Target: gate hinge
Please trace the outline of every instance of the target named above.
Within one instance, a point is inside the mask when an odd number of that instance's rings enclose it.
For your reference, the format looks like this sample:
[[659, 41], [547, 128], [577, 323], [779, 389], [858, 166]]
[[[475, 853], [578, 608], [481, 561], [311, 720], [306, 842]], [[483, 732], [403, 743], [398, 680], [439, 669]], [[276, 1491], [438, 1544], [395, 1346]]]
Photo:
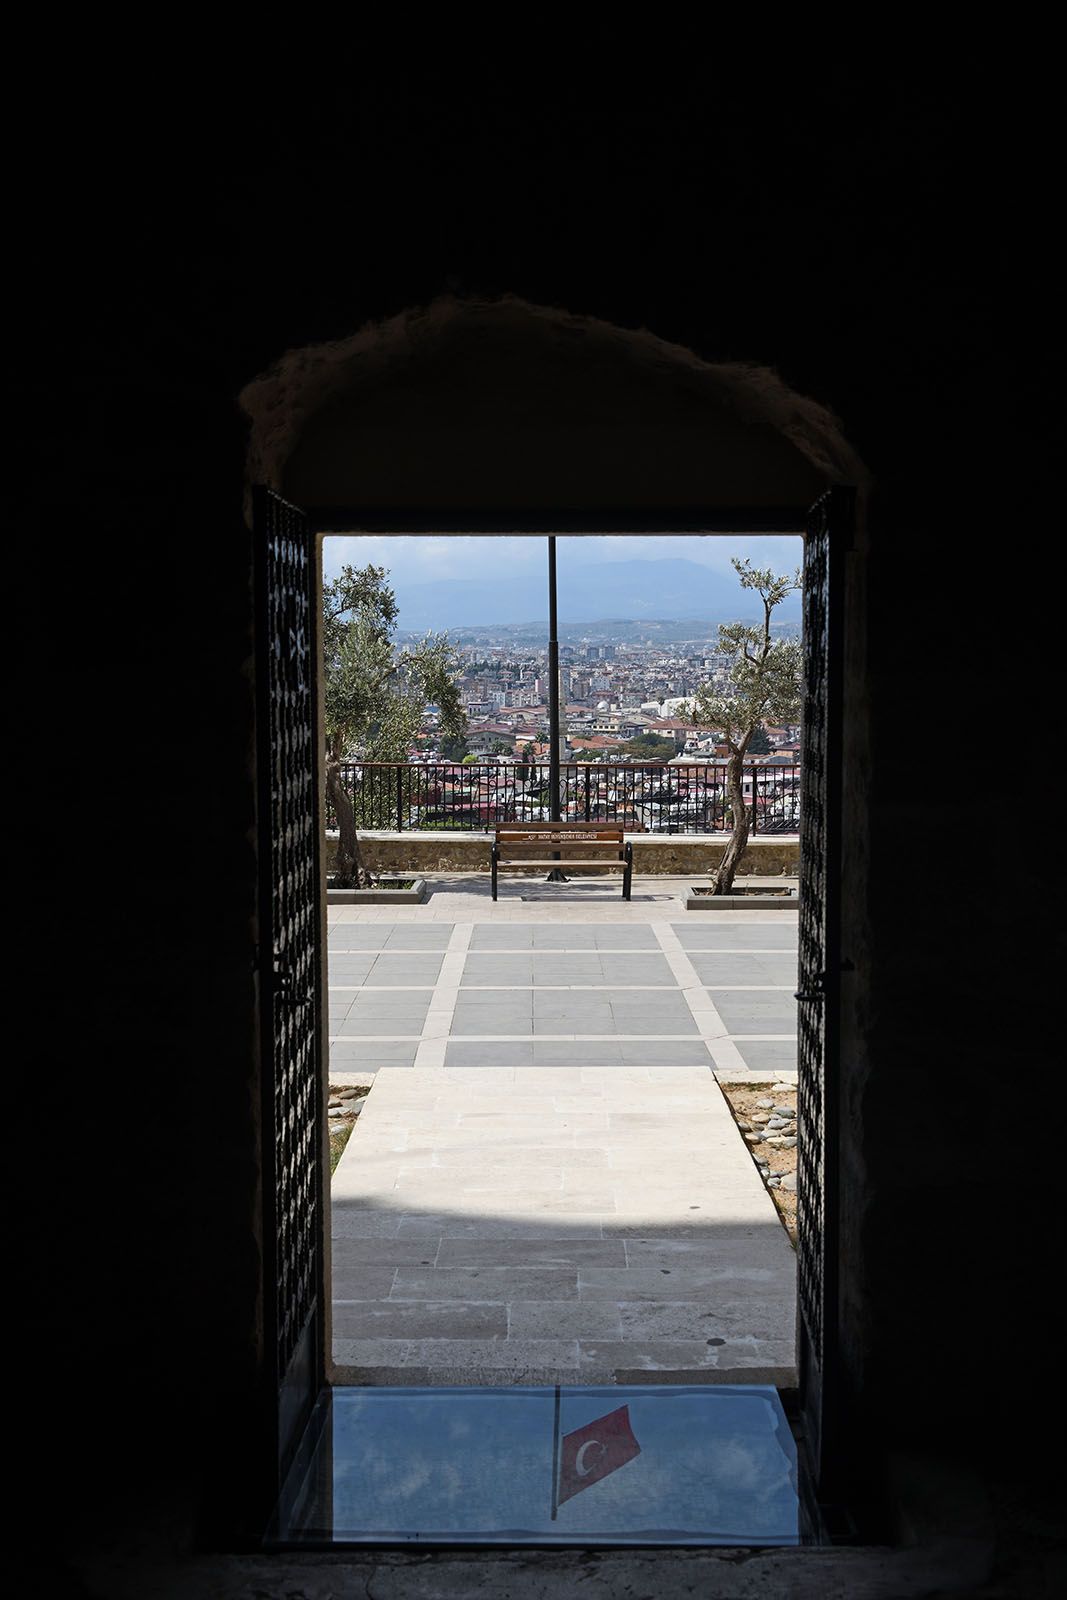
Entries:
[[[825, 969], [815, 974], [812, 990], [801, 990], [794, 992], [794, 1000], [809, 1002], [822, 1000], [826, 998], [826, 983], [827, 973]], [[852, 972], [856, 970], [854, 964], [850, 959], [846, 958], [839, 963], [838, 970], [842, 972]]]

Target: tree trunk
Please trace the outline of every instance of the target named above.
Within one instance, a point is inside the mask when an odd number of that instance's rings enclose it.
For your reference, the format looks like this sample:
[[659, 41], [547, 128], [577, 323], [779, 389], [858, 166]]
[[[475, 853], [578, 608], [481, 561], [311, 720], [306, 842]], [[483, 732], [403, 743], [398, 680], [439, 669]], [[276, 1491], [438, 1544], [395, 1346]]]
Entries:
[[727, 767], [727, 787], [733, 826], [733, 831], [718, 867], [712, 875], [711, 890], [713, 895], [726, 895], [732, 890], [735, 873], [745, 850], [750, 830], [750, 813], [744, 802], [742, 784], [743, 754], [730, 756]]
[[337, 820], [339, 833], [336, 863], [336, 886], [340, 888], [357, 889], [371, 887], [371, 879], [363, 865], [354, 811], [343, 782], [339, 763], [327, 760], [326, 781], [327, 794]]

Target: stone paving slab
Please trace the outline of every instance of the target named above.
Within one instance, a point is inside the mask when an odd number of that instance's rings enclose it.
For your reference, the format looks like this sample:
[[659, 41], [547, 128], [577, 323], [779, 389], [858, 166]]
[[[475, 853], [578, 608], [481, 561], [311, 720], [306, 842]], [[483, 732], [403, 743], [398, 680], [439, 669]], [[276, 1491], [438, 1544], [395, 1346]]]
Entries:
[[374, 1083], [331, 1188], [335, 1383], [794, 1382], [794, 1254], [714, 1079], [795, 1076], [795, 916], [739, 909], [686, 922], [676, 887], [662, 881], [641, 901], [627, 903], [601, 880], [544, 889], [534, 881], [504, 885], [495, 905], [482, 881], [434, 883], [422, 907], [329, 907], [331, 1081]]
[[360, 921], [343, 920], [335, 916], [329, 923], [329, 946], [331, 951], [355, 951], [364, 952], [397, 950], [421, 952], [428, 951], [442, 951], [447, 947], [451, 928], [445, 924], [416, 925], [409, 923], [394, 924], [397, 913], [394, 906], [386, 924], [365, 920], [366, 912], [362, 911]]
[[587, 926], [566, 923], [561, 926], [540, 924], [524, 926], [509, 922], [505, 924], [478, 924], [473, 931], [470, 948], [475, 951], [572, 950], [621, 951], [658, 951], [659, 947], [655, 935], [649, 927]]
[[628, 952], [624, 951], [585, 952], [573, 949], [556, 951], [502, 952], [472, 951], [467, 955], [461, 981], [465, 987], [494, 986], [564, 985], [577, 987], [631, 985], [673, 987], [673, 976], [663, 955], [657, 951]]
[[731, 912], [732, 921], [713, 921], [715, 912], [707, 913], [698, 924], [686, 923], [673, 924], [676, 936], [688, 951], [733, 951], [740, 948], [772, 951], [795, 950], [797, 939], [796, 920], [780, 913], [773, 920], [759, 919], [759, 913]]
[[772, 986], [784, 989], [791, 995], [797, 986], [796, 960], [794, 951], [755, 951], [743, 954], [732, 951], [700, 952], [690, 947], [688, 951], [694, 970], [701, 981], [712, 988], [713, 992], [734, 987]]
[[795, 1026], [795, 1004], [792, 991], [776, 990], [748, 990], [735, 989], [715, 991], [714, 1003], [729, 1032], [738, 1035], [757, 1033], [785, 1034], [794, 1032]]
[[521, 1070], [381, 1069], [333, 1180], [335, 1375], [336, 1382], [383, 1383], [399, 1370], [422, 1382], [430, 1370], [462, 1383], [491, 1370], [494, 1382], [528, 1382], [530, 1371], [554, 1372], [556, 1381], [620, 1381], [620, 1372], [673, 1371], [720, 1381], [793, 1372], [795, 1256], [712, 1075], [704, 1067], [646, 1070], [561, 1067]]

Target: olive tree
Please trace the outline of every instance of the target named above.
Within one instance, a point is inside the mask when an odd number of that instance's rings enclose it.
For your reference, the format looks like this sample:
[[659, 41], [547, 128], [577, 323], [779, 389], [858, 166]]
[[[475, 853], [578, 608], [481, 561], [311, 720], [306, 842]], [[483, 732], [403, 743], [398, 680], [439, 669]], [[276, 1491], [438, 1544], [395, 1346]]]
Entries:
[[732, 829], [723, 857], [712, 876], [711, 893], [728, 894], [751, 831], [752, 815], [743, 798], [742, 769], [756, 731], [765, 719], [775, 723], [796, 721], [801, 707], [802, 648], [798, 638], [772, 639], [771, 614], [790, 593], [802, 587], [799, 568], [793, 575], [776, 575], [768, 568], [753, 568], [748, 560], [731, 559], [743, 589], [759, 594], [764, 614], [762, 624], [730, 623], [719, 627], [718, 651], [729, 660], [727, 689], [718, 694], [710, 683], [702, 685], [687, 709], [687, 720], [718, 732], [728, 751], [726, 782]]
[[362, 862], [358, 834], [357, 808], [343, 782], [342, 763], [356, 756], [366, 761], [405, 761], [423, 723], [427, 704], [437, 705], [441, 729], [450, 737], [462, 739], [466, 725], [456, 680], [461, 665], [446, 635], [429, 634], [419, 644], [396, 651], [392, 640], [398, 614], [394, 591], [386, 584], [386, 569], [369, 565], [359, 570], [349, 566], [323, 587], [323, 633], [326, 752], [326, 791], [338, 823], [337, 882], [340, 887], [366, 887], [370, 880]]

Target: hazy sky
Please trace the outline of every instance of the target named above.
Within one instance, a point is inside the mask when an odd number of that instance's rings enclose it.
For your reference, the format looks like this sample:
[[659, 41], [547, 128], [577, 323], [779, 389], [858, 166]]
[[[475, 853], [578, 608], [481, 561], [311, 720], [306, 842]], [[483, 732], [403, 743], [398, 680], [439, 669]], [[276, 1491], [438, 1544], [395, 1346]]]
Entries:
[[[490, 557], [497, 571], [538, 576], [547, 574], [545, 537], [493, 537], [418, 535], [396, 536], [329, 536], [324, 543], [324, 579], [332, 579], [346, 563], [360, 568], [370, 563], [388, 568], [394, 584], [477, 577], [482, 564]], [[731, 575], [730, 556], [748, 557], [757, 565], [770, 565], [778, 573], [792, 572], [803, 560], [803, 542], [799, 535], [736, 535], [692, 536], [589, 535], [557, 538], [557, 563], [593, 564], [643, 559], [686, 558]]]

